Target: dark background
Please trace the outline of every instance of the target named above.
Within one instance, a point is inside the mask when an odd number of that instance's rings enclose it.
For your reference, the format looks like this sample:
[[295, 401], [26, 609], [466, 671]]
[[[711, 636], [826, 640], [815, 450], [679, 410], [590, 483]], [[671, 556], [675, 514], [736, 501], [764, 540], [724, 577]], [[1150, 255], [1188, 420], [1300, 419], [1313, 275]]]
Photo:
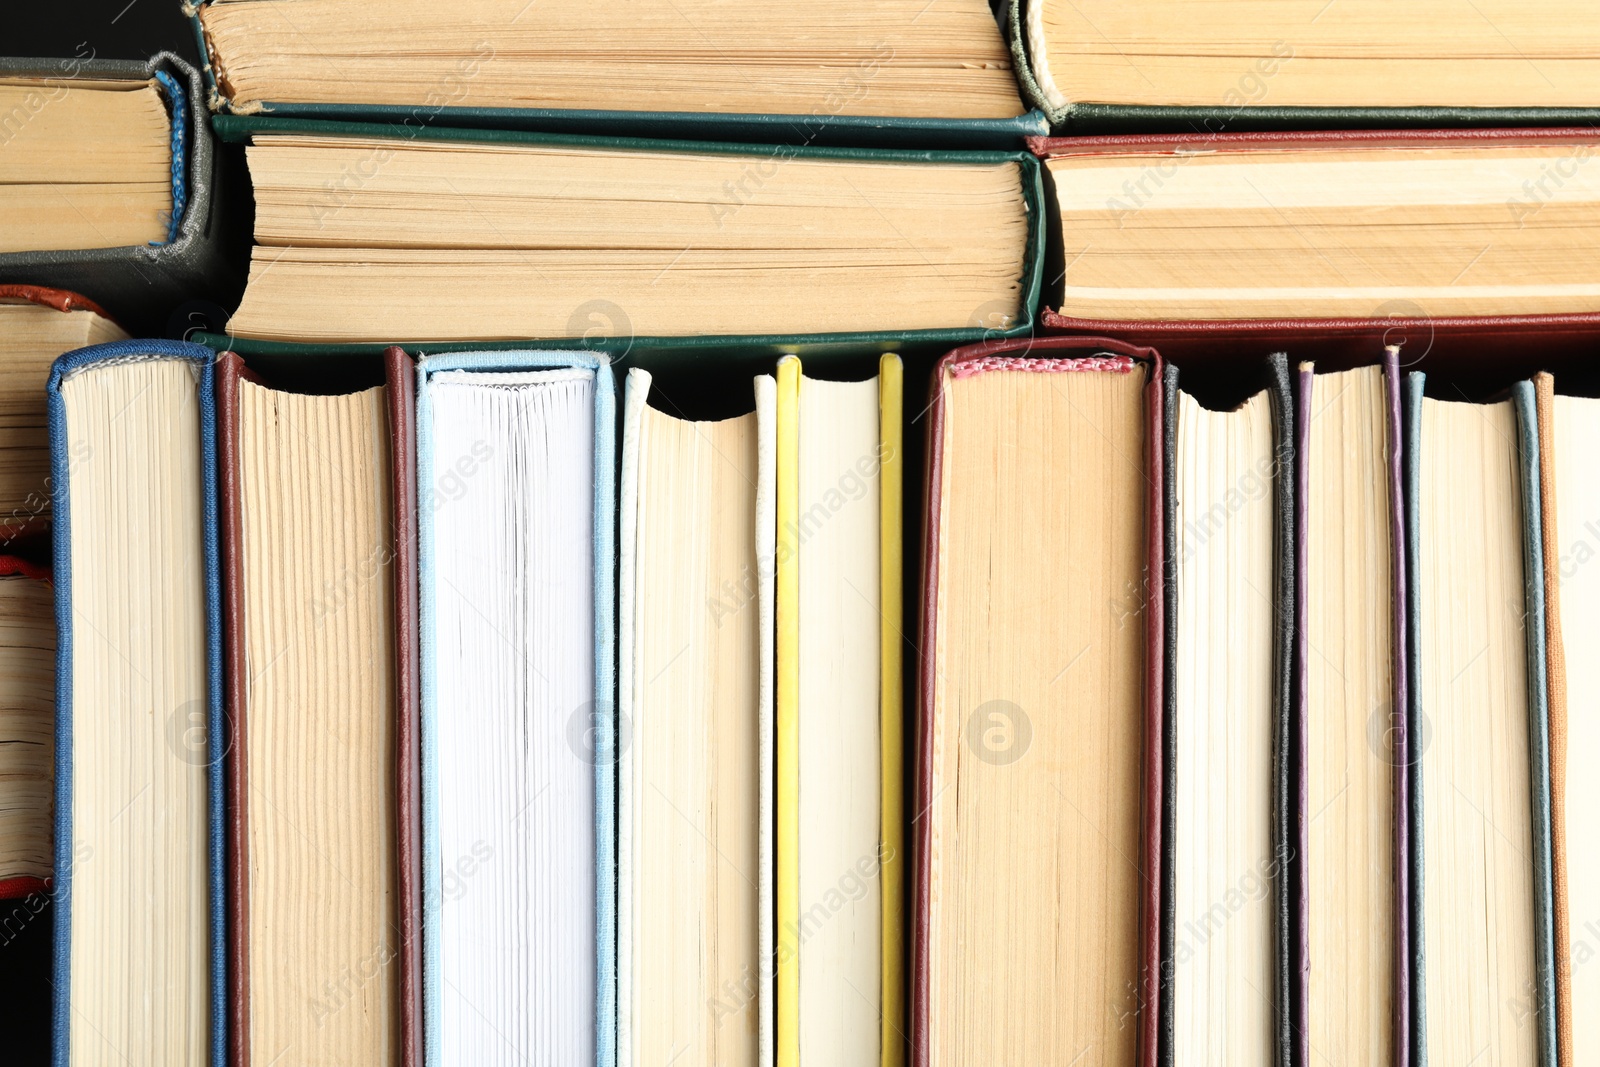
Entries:
[[[11, 0], [5, 4], [0, 41], [0, 55], [53, 58], [146, 59], [158, 52], [171, 50], [198, 67], [196, 45], [190, 25], [177, 0], [81, 0], [68, 3], [42, 3]], [[0, 901], [0, 1012], [7, 1020], [0, 1042], [0, 1062], [17, 1067], [42, 1067], [49, 1062], [48, 1044], [50, 1015], [49, 953], [54, 910], [36, 897], [26, 901]]]
[[158, 51], [173, 51], [192, 64], [199, 65], [192, 29], [177, 0], [76, 0], [66, 3], [44, 3], [10, 0], [5, 5], [3, 35], [0, 54], [13, 56], [130, 59], [146, 59]]

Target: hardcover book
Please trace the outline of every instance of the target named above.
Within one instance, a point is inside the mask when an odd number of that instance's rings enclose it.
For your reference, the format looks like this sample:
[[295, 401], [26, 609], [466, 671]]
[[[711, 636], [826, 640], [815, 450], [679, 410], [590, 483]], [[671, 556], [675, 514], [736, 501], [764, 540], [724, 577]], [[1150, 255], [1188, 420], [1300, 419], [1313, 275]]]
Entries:
[[0, 542], [10, 547], [47, 532], [50, 514], [49, 442], [45, 390], [53, 360], [67, 351], [125, 338], [125, 334], [98, 306], [77, 294], [34, 286], [0, 285], [0, 365], [8, 370], [0, 389], [0, 516]]
[[1408, 734], [1413, 885], [1413, 989], [1417, 1062], [1462, 1062], [1487, 1055], [1496, 1063], [1548, 1067], [1558, 1062], [1551, 845], [1551, 768], [1540, 432], [1534, 384], [1524, 380], [1490, 403], [1429, 397], [1423, 372], [1412, 372], [1406, 381], [1406, 543], [1413, 589], [1409, 611], [1410, 729]]
[[1593, 317], [1600, 308], [1600, 290], [1579, 266], [1592, 258], [1600, 187], [1582, 164], [1597, 148], [1592, 128], [1376, 131], [1059, 138], [1030, 140], [1054, 185], [1053, 242], [1059, 242], [1063, 264], [1059, 285], [1044, 293], [1044, 325], [1070, 332], [1157, 330], [1178, 333], [1318, 321], [1333, 328], [1363, 320], [1398, 318], [1448, 324], [1502, 324], [1513, 319], [1552, 328]]
[[414, 371], [410, 358], [397, 350], [385, 359], [384, 384], [344, 394], [320, 395], [271, 388], [231, 352], [218, 359], [218, 435], [229, 725], [228, 790], [229, 920], [233, 1067], [268, 1064], [284, 1056], [412, 1066], [420, 1057], [420, 931], [415, 472], [413, 467]]
[[112, 60], [0, 58], [0, 112], [6, 113], [6, 152], [0, 175], [9, 192], [0, 210], [0, 283], [54, 287], [84, 294], [128, 330], [155, 336], [167, 332], [169, 315], [185, 303], [200, 300], [232, 305], [244, 281], [225, 251], [233, 232], [232, 205], [213, 142], [199, 74], [176, 55], [162, 52], [146, 62]]
[[1021, 103], [1003, 37], [989, 6], [981, 0], [955, 0], [928, 7], [919, 0], [885, 0], [867, 7], [697, 0], [646, 0], [618, 10], [567, 0], [542, 0], [535, 6], [500, 0], [475, 0], [444, 7], [411, 1], [370, 9], [317, 0], [298, 3], [292, 17], [273, 4], [251, 0], [214, 0], [189, 7], [214, 109], [226, 113], [389, 122], [414, 128], [429, 124], [806, 144], [860, 143], [926, 146], [957, 144], [1012, 146], [1022, 134], [1046, 132], [1044, 116]]
[[1286, 355], [1276, 354], [1256, 367], [1239, 366], [1221, 403], [1191, 393], [1177, 366], [1165, 370], [1166, 653], [1162, 879], [1161, 1063], [1170, 1067], [1221, 1061], [1272, 1067], [1290, 1062], [1293, 1046], [1290, 1009], [1291, 951], [1295, 930], [1291, 909], [1290, 874], [1296, 851], [1291, 785], [1295, 769], [1292, 711], [1296, 558], [1295, 410]]
[[[1591, 705], [1597, 692], [1596, 660], [1586, 653], [1598, 635], [1592, 604], [1596, 603], [1595, 543], [1600, 502], [1586, 464], [1597, 429], [1595, 398], [1567, 393], [1568, 382], [1582, 386], [1581, 373], [1540, 374], [1533, 376], [1539, 447], [1539, 507], [1542, 531], [1543, 580], [1546, 617], [1545, 648], [1549, 713], [1548, 725], [1554, 1009], [1557, 1063], [1580, 1063], [1600, 1050], [1600, 1030], [1594, 1006], [1600, 1002], [1600, 984], [1589, 965], [1596, 951], [1596, 908], [1600, 901], [1600, 874], [1587, 858], [1594, 835], [1583, 816], [1595, 801], [1595, 784], [1583, 771], [1587, 757], [1600, 750], [1600, 732], [1582, 709]], [[1522, 1017], [1536, 1016], [1541, 1026], [1551, 1005], [1526, 995], [1517, 1002]]]
[[1448, 0], [1392, 5], [1361, 0], [1332, 7], [1314, 0], [1264, 5], [1225, 2], [1200, 6], [1185, 0], [1008, 0], [1010, 49], [1025, 96], [1059, 128], [1172, 131], [1403, 126], [1540, 126], [1593, 123], [1600, 70], [1591, 58], [1600, 27], [1592, 9], [1580, 5], [1489, 0], [1460, 9]]
[[55, 755], [53, 1064], [60, 1067], [117, 1063], [145, 1067], [212, 1067], [224, 1061], [226, 1031], [222, 820], [223, 758], [221, 598], [217, 527], [214, 354], [204, 347], [176, 342], [134, 340], [81, 348], [56, 360], [48, 385], [54, 509], [54, 578], [58, 626]]
[[[53, 858], [51, 817], [56, 638], [53, 595], [48, 568], [18, 557], [0, 555], [0, 901], [24, 898], [47, 889], [52, 873]], [[18, 932], [7, 927], [8, 940]]]
[[911, 1007], [911, 1062], [917, 1067], [1078, 1057], [1101, 1064], [1155, 1065], [1158, 1051], [1165, 680], [1163, 395], [1159, 357], [1152, 351], [1092, 337], [1005, 341], [957, 349], [935, 367], [930, 413], [921, 646]]
[[776, 909], [776, 1064], [781, 1067], [816, 1061], [856, 1067], [897, 1067], [904, 1063], [903, 1004], [904, 843], [901, 582], [902, 564], [902, 368], [899, 356], [885, 355], [877, 376], [863, 381], [829, 381], [805, 376], [798, 357], [786, 357], [777, 366], [776, 429]]
[[542, 1056], [565, 1063], [613, 1067], [617, 1057], [617, 769], [622, 743], [615, 703], [615, 399], [610, 366], [589, 354], [523, 350], [434, 356], [417, 364], [417, 479], [427, 505], [420, 509], [422, 740], [423, 963], [422, 1024], [425, 1064], [518, 1063]]
[[223, 116], [217, 124], [225, 139], [244, 139], [258, 206], [250, 283], [227, 328], [230, 335], [269, 342], [352, 343], [384, 337], [406, 344], [544, 338], [581, 342], [600, 334], [643, 346], [682, 338], [787, 336], [792, 340], [950, 342], [1029, 330], [1042, 267], [1042, 188], [1035, 159], [1025, 153], [907, 152], [651, 141], [427, 128], [403, 134], [389, 126]]
[[1291, 1021], [1297, 1061], [1307, 1062], [1314, 1052], [1337, 1060], [1405, 1066], [1411, 1057], [1410, 868], [1407, 653], [1407, 562], [1403, 529], [1401, 400], [1397, 349], [1389, 349], [1379, 364], [1321, 373], [1309, 361], [1299, 364], [1296, 394], [1296, 539], [1294, 766], [1295, 825], [1291, 888], [1296, 937], [1291, 953]]
[[19, 1062], [48, 1063], [50, 1043], [51, 949], [54, 852], [53, 843], [53, 778], [57, 640], [54, 598], [49, 569], [33, 559], [0, 555], [0, 949], [7, 964], [0, 971], [0, 996], [9, 1006], [11, 1022], [8, 1042]]
[[648, 371], [633, 368], [627, 376], [621, 467], [620, 720], [630, 732], [619, 765], [618, 890], [619, 1060], [626, 1067], [646, 1067], [669, 1058], [694, 1067], [772, 1067], [780, 1024], [775, 1004], [774, 854], [782, 832], [776, 821], [774, 604], [779, 451], [776, 390], [771, 375], [753, 377], [753, 411], [711, 422], [676, 417]]

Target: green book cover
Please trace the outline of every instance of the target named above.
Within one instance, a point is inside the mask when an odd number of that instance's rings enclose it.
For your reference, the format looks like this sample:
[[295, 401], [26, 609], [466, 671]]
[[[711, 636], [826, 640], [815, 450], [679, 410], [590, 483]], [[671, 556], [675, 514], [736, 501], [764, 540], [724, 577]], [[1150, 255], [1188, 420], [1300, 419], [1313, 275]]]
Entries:
[[[900, 148], [964, 147], [1002, 149], [1018, 147], [1024, 137], [1048, 135], [1051, 127], [1043, 111], [1034, 109], [1010, 118], [893, 117], [837, 114], [820, 105], [809, 114], [769, 114], [718, 112], [661, 112], [625, 108], [585, 109], [534, 107], [477, 107], [442, 104], [398, 105], [305, 103], [285, 101], [263, 103], [255, 114], [274, 117], [558, 133], [577, 133], [810, 145], [869, 145]], [[220, 92], [211, 60], [210, 44], [198, 14], [204, 2], [186, 7], [201, 57], [210, 107], [219, 114], [235, 114], [233, 103]]]
[[1319, 106], [1275, 106], [1228, 98], [1209, 106], [1149, 105], [1077, 102], [1058, 105], [1051, 102], [1039, 82], [1029, 49], [1026, 22], [1036, 0], [1009, 0], [1007, 31], [1014, 69], [1024, 98], [1046, 117], [1054, 134], [1112, 134], [1249, 132], [1300, 129], [1342, 130], [1475, 127], [1586, 126], [1600, 124], [1600, 107], [1459, 107], [1429, 106], [1379, 107]]
[[376, 338], [371, 344], [312, 344], [259, 340], [203, 332], [194, 339], [206, 344], [219, 344], [245, 355], [266, 355], [306, 350], [328, 353], [376, 352], [393, 343], [432, 353], [501, 347], [587, 348], [616, 356], [631, 349], [688, 353], [746, 350], [783, 354], [823, 354], [837, 346], [896, 352], [911, 344], [947, 348], [990, 339], [1026, 336], [1032, 332], [1039, 306], [1046, 244], [1046, 213], [1041, 164], [1031, 153], [964, 150], [901, 150], [876, 148], [730, 144], [725, 142], [669, 141], [542, 133], [517, 130], [475, 130], [219, 114], [213, 117], [214, 130], [224, 143], [248, 143], [256, 134], [288, 134], [534, 145], [620, 150], [917, 163], [978, 164], [1014, 163], [1020, 168], [1028, 231], [1020, 285], [1022, 300], [1016, 325], [1003, 329], [974, 324], [969, 327], [840, 333], [699, 336], [634, 336], [621, 310], [599, 299], [586, 306], [585, 336], [495, 342], [473, 341], [420, 343], [405, 337]]

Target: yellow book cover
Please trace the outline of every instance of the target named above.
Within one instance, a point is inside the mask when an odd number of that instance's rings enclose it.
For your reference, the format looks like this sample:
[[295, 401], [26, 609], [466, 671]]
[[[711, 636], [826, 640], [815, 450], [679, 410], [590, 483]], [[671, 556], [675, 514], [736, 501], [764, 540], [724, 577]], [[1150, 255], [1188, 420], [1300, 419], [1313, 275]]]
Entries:
[[798, 761], [798, 585], [799, 567], [797, 555], [799, 404], [801, 369], [798, 357], [785, 357], [777, 367], [775, 600], [776, 606], [775, 762], [776, 766], [775, 800], [776, 842], [774, 862], [778, 939], [776, 969], [776, 1067], [799, 1067], [799, 1045], [797, 1025], [799, 998]]
[[903, 380], [900, 359], [885, 355], [874, 379], [850, 382], [806, 378], [794, 356], [780, 362], [777, 375], [776, 716], [776, 1067], [799, 1067], [802, 1046], [808, 1061], [847, 1067], [899, 1067], [904, 1062], [903, 687], [902, 430]]

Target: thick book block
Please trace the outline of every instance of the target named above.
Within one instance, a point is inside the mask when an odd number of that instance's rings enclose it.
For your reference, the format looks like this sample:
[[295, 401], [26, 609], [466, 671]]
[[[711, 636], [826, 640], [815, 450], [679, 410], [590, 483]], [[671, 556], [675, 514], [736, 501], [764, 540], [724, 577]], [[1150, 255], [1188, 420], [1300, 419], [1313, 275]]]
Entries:
[[[0, 554], [0, 604], [4, 638], [0, 645], [5, 665], [1, 674], [6, 694], [0, 704], [0, 784], [8, 794], [0, 808], [0, 913], [8, 906], [3, 902], [22, 899], [36, 912], [31, 896], [48, 892], [52, 869], [50, 794], [52, 753], [47, 741], [53, 733], [54, 660], [56, 648], [53, 600], [49, 569], [29, 559]], [[20, 931], [13, 925], [2, 927], [7, 942]], [[21, 913], [12, 910], [10, 918], [14, 923]]]
[[[1412, 1041], [1414, 1063], [1443, 1062], [1488, 1052], [1500, 1063], [1550, 1066], [1558, 1063], [1557, 925], [1558, 878], [1552, 871], [1552, 713], [1547, 638], [1546, 538], [1541, 430], [1534, 382], [1522, 381], [1484, 404], [1425, 396], [1426, 376], [1412, 371], [1404, 386], [1404, 542], [1412, 588], [1407, 601], [1409, 820], [1410, 825]], [[1485, 989], [1500, 994], [1479, 1005], [1471, 1001]]]
[[[1165, 657], [1163, 390], [1156, 352], [1094, 337], [976, 344], [949, 354], [935, 366], [928, 446], [915, 821], [910, 1043], [913, 1067], [946, 1067], [1036, 1041], [1036, 1055], [1095, 1053], [1098, 1063], [1155, 1065], [1159, 1028]], [[1085, 750], [1104, 753], [1098, 762], [1082, 760]]]
[[[214, 142], [199, 73], [174, 54], [161, 52], [148, 61], [0, 58], [0, 78], [79, 78], [124, 81], [156, 80], [167, 102], [171, 124], [173, 201], [176, 211], [166, 240], [152, 245], [96, 249], [0, 252], [0, 282], [47, 286], [82, 293], [105, 309], [127, 330], [157, 337], [167, 332], [169, 315], [186, 303], [201, 300], [231, 307], [244, 285], [242, 262], [229, 254], [229, 243], [238, 236], [236, 215], [243, 210], [242, 199], [230, 188]], [[41, 96], [41, 110], [49, 103]]]
[[777, 366], [776, 439], [776, 889], [777, 923], [776, 998], [777, 1067], [792, 1067], [816, 1059], [859, 1067], [901, 1067], [906, 1053], [902, 1030], [904, 837], [901, 671], [902, 382], [900, 357], [885, 354], [876, 377], [860, 382], [825, 381], [804, 375], [798, 357], [786, 357]]
[[[541, 54], [516, 39], [537, 29], [549, 40], [571, 40], [570, 11], [460, 8], [457, 19], [435, 17], [424, 32], [439, 37], [443, 54], [462, 49], [454, 63], [429, 55], [442, 72], [434, 83], [412, 71], [418, 65], [392, 30], [404, 13], [386, 13], [324, 45], [341, 82], [383, 79], [385, 70], [405, 63], [417, 98], [385, 85], [369, 93], [317, 84], [266, 89], [259, 55], [243, 55], [254, 34], [289, 51], [332, 33], [327, 9], [297, 13], [293, 21], [233, 4], [204, 1], [188, 8], [212, 106], [217, 113], [387, 123], [412, 129], [433, 126], [820, 145], [868, 145], [880, 147], [1014, 147], [1021, 137], [1048, 132], [1046, 115], [1021, 103], [1007, 71], [1005, 43], [985, 3], [969, 0], [924, 20], [889, 12], [862, 12], [846, 25], [806, 26], [806, 16], [827, 17], [823, 9], [774, 9], [757, 2], [740, 5], [712, 23], [680, 7], [629, 9], [626, 22], [610, 11], [584, 18], [578, 42]], [[983, 85], [993, 101], [989, 108], [944, 116], [936, 103], [905, 95], [917, 76]], [[719, 98], [711, 88], [720, 69], [759, 61], [770, 72]], [[699, 33], [656, 51], [647, 43], [687, 19]], [[338, 49], [362, 31], [382, 35], [376, 44], [348, 58], [336, 58]], [[627, 76], [627, 87], [605, 73], [624, 34], [634, 53], [616, 72]], [[969, 51], [954, 63], [927, 50], [949, 47], [950, 34]], [[898, 82], [898, 103], [883, 103], [885, 82]], [[307, 71], [313, 82], [327, 72], [313, 63]], [[260, 88], [240, 94], [240, 81]], [[566, 96], [564, 105], [539, 91]]]
[[616, 682], [615, 385], [603, 356], [521, 349], [427, 357], [417, 364], [417, 480], [427, 504], [420, 511], [420, 629], [423, 909], [422, 1032], [426, 1067], [504, 1052], [508, 1041], [518, 1058], [552, 1055], [612, 1067], [617, 1049], [617, 767], [624, 744], [613, 699]]
[[188, 1067], [223, 1064], [226, 1042], [223, 850], [223, 680], [213, 352], [180, 342], [133, 340], [82, 348], [57, 359], [49, 383], [54, 519], [54, 575], [58, 619], [53, 1057], [55, 1067], [108, 1062]]
[[[1236, 375], [1242, 383], [1260, 389], [1237, 409], [1207, 410], [1181, 390], [1183, 373], [1170, 363], [1164, 375], [1165, 528], [1165, 709], [1161, 933], [1160, 1062], [1165, 1065], [1220, 1053], [1236, 1061], [1288, 1063], [1293, 1050], [1290, 986], [1298, 915], [1294, 913], [1290, 876], [1298, 845], [1291, 784], [1297, 775], [1294, 720], [1296, 563], [1295, 405], [1287, 357], [1280, 352]], [[1230, 448], [1243, 435], [1256, 443], [1256, 452], [1240, 454]], [[1260, 943], [1268, 960], [1238, 958]], [[1216, 437], [1241, 420], [1218, 455]], [[1243, 720], [1234, 708], [1242, 703], [1259, 717]], [[1246, 619], [1251, 627], [1244, 648], [1237, 627]], [[1235, 529], [1246, 522], [1256, 528], [1242, 539]], [[1180, 426], [1180, 409], [1199, 425]], [[1188, 1039], [1180, 1056], [1176, 1049], [1179, 1033]], [[1246, 546], [1266, 552], [1251, 560]], [[1253, 762], [1239, 766], [1246, 750]], [[1218, 700], [1219, 678], [1227, 695]], [[1234, 839], [1249, 836], [1243, 850]]]
[[[783, 339], [791, 343], [956, 343], [1030, 332], [1043, 266], [1045, 211], [1038, 161], [1026, 153], [841, 149], [644, 140], [428, 127], [406, 132], [384, 125], [220, 115], [215, 125], [224, 140], [246, 142], [258, 201], [252, 279], [227, 329], [244, 354], [268, 352], [283, 342], [318, 341], [336, 350], [375, 338], [456, 351], [531, 335], [550, 348], [698, 345], [707, 338], [757, 347]], [[357, 313], [323, 299], [330, 290], [315, 280], [330, 270], [364, 288]], [[396, 229], [419, 188], [451, 188], [428, 199], [433, 211]], [[461, 287], [459, 298], [437, 306], [407, 294]], [[351, 185], [337, 175], [375, 165], [374, 177]], [[726, 296], [721, 302], [706, 299], [706, 284]]]
[[638, 1067], [676, 1056], [684, 1067], [772, 1067], [780, 1012], [775, 1009], [775, 899], [785, 899], [773, 870], [779, 819], [774, 698], [776, 667], [774, 559], [778, 453], [775, 383], [768, 374], [750, 378], [754, 411], [711, 422], [678, 418], [650, 402], [652, 374], [636, 367], [627, 376], [621, 453], [619, 634], [619, 722], [629, 731], [618, 762], [618, 1063]]
[[1592, 331], [1600, 316], [1600, 290], [1580, 266], [1594, 256], [1593, 231], [1600, 194], [1584, 164], [1600, 147], [1591, 128], [1579, 126], [1543, 129], [1377, 130], [1030, 138], [1053, 186], [1051, 241], [1066, 263], [1042, 296], [1045, 330], [1170, 338], [1178, 342], [1234, 335], [1265, 341], [1313, 323], [1332, 340], [1363, 332], [1502, 332], [1523, 328]]
[[[343, 395], [314, 396], [272, 389], [233, 352], [217, 360], [218, 436], [229, 726], [227, 818], [232, 1066], [245, 1067], [288, 1053], [308, 1059], [357, 1049], [403, 1067], [420, 1062], [421, 911], [416, 572], [415, 371], [409, 355], [394, 349], [385, 356], [383, 386]], [[322, 894], [328, 905], [284, 931], [281, 919]], [[338, 523], [326, 522], [329, 507], [345, 509]]]
[[[1159, 22], [1163, 31], [1154, 40], [1108, 20], [1104, 7], [1065, 5], [1092, 53], [1104, 47], [1102, 55], [1067, 55], [1065, 65], [1099, 63], [1127, 85], [1079, 100], [1057, 87], [1051, 75], [1043, 11], [1048, 0], [1008, 0], [1007, 30], [1013, 63], [1025, 99], [1044, 114], [1056, 132], [1181, 133], [1203, 128], [1208, 133], [1309, 129], [1554, 126], [1593, 123], [1600, 113], [1564, 74], [1585, 68], [1581, 47], [1597, 32], [1592, 24], [1572, 25], [1537, 4], [1522, 6], [1532, 19], [1502, 31], [1501, 14], [1477, 10], [1474, 27], [1458, 27], [1450, 34], [1427, 34], [1412, 58], [1394, 44], [1408, 39], [1386, 22], [1382, 4], [1326, 14], [1322, 4], [1251, 6], [1208, 5], [1203, 16], [1192, 5], [1123, 3], [1111, 18], [1144, 16]], [[1284, 84], [1299, 72], [1284, 68], [1319, 60], [1346, 70], [1329, 77], [1321, 95], [1301, 89], [1294, 104], [1283, 104]], [[1192, 19], [1202, 26], [1230, 14], [1250, 21], [1250, 31], [1211, 29], [1212, 43], [1185, 57], [1176, 42], [1208, 31], [1184, 24]], [[1460, 86], [1505, 88], [1507, 104], [1464, 106], [1452, 93]], [[1217, 55], [1217, 39], [1228, 41], [1226, 65], [1206, 72], [1196, 60]], [[1443, 89], [1418, 71], [1437, 66], [1457, 77]], [[1403, 101], [1388, 104], [1379, 85], [1383, 72]], [[1550, 51], [1552, 37], [1576, 50], [1573, 57]], [[1539, 68], [1541, 64], [1559, 69], [1562, 89]], [[1376, 64], [1360, 62], [1373, 54], [1384, 58]], [[1428, 62], [1436, 44], [1440, 62]], [[1520, 74], [1518, 86], [1503, 85]]]
[[51, 496], [46, 386], [53, 361], [67, 351], [125, 338], [123, 330], [97, 305], [77, 293], [31, 285], [0, 285], [0, 363], [6, 367], [5, 387], [0, 388], [0, 424], [4, 424], [4, 460], [0, 462], [0, 549], [13, 550], [49, 535]]
[[1391, 348], [1381, 363], [1319, 376], [1310, 362], [1300, 362], [1295, 383], [1295, 655], [1293, 811], [1291, 915], [1296, 935], [1291, 950], [1290, 1010], [1296, 1057], [1309, 1057], [1313, 1049], [1405, 1067], [1410, 1058], [1409, 823], [1404, 810], [1409, 787], [1406, 616], [1409, 592], [1403, 534], [1401, 399], [1397, 354]]

